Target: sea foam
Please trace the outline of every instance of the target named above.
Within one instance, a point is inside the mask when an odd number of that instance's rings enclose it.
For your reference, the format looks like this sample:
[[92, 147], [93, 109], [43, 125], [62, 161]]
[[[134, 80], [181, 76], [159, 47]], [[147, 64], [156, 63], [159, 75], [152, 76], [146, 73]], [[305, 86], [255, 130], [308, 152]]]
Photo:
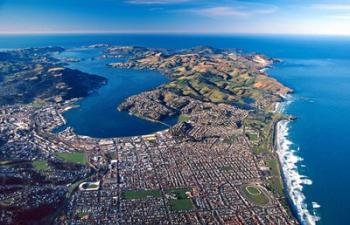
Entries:
[[[298, 167], [303, 165], [298, 165], [303, 159], [297, 155], [299, 148], [296, 150], [292, 148], [292, 142], [288, 139], [289, 131], [289, 121], [285, 120], [278, 122], [276, 129], [276, 150], [279, 157], [286, 186], [289, 196], [297, 212], [302, 224], [309, 225], [315, 225], [320, 219], [315, 211], [310, 213], [308, 206], [306, 202], [306, 198], [303, 192], [303, 187], [306, 185], [312, 185], [312, 180], [305, 176], [299, 173]], [[292, 102], [292, 98], [289, 96], [284, 96], [286, 101], [276, 104], [276, 111], [282, 113], [283, 113], [287, 106]], [[320, 207], [319, 203], [313, 202], [312, 205], [314, 210]]]

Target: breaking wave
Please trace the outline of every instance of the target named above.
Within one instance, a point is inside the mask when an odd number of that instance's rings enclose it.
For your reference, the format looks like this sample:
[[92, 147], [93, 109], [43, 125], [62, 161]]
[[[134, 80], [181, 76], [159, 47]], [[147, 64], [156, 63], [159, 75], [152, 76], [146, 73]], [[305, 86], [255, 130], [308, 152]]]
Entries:
[[[276, 150], [279, 157], [285, 182], [289, 196], [300, 219], [302, 223], [306, 225], [315, 225], [320, 218], [317, 214], [316, 209], [321, 207], [318, 203], [314, 202], [312, 204], [313, 212], [310, 211], [306, 202], [306, 198], [303, 192], [303, 187], [306, 185], [311, 185], [312, 181], [305, 176], [299, 173], [298, 167], [298, 163], [302, 161], [303, 159], [297, 155], [298, 149], [293, 149], [292, 146], [293, 143], [288, 139], [289, 131], [289, 121], [284, 120], [279, 122], [278, 123], [276, 129]], [[286, 101], [282, 103], [278, 103], [276, 106], [276, 111], [280, 112], [284, 112], [285, 108], [290, 104], [292, 100], [290, 96], [285, 96]]]

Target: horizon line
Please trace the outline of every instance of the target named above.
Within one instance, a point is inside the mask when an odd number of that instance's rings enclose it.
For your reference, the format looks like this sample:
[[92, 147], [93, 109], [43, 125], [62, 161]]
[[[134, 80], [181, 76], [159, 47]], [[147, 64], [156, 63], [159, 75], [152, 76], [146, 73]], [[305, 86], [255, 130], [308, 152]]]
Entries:
[[350, 34], [324, 33], [279, 33], [261, 32], [257, 33], [251, 32], [200, 32], [178, 31], [59, 31], [55, 32], [47, 31], [31, 31], [25, 32], [9, 31], [1, 32], [0, 30], [0, 35], [84, 35], [113, 34], [128, 35], [132, 34], [149, 35], [155, 34], [153, 35], [228, 35], [228, 36], [232, 35], [259, 36], [274, 36], [272, 35], [281, 36], [327, 36], [350, 37]]

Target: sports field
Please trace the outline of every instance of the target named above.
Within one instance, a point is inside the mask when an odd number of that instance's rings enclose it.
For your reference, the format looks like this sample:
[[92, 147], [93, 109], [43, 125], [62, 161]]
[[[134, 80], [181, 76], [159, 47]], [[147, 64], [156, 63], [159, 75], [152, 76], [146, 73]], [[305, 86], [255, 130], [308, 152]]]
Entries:
[[87, 161], [86, 156], [84, 153], [80, 152], [59, 152], [61, 153], [56, 153], [57, 156], [62, 159], [69, 162], [81, 164], [86, 164]]
[[253, 185], [247, 185], [243, 187], [243, 191], [247, 198], [249, 200], [254, 203], [258, 205], [265, 205], [269, 203], [269, 199], [266, 195], [260, 188], [260, 187]]

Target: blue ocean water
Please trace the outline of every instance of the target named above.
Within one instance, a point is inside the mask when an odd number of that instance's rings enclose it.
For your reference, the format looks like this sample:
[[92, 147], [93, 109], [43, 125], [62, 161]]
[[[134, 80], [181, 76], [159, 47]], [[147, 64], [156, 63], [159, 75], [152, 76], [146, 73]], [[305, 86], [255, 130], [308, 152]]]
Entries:
[[[325, 225], [331, 224], [344, 225], [350, 224], [348, 214], [350, 210], [348, 188], [350, 184], [350, 143], [349, 139], [350, 133], [350, 37], [306, 36], [234, 36], [164, 35], [66, 35], [10, 36], [0, 36], [0, 48], [12, 48], [57, 45], [67, 47], [74, 47], [91, 44], [102, 43], [121, 45], [136, 45], [150, 47], [179, 48], [186, 48], [201, 45], [207, 45], [220, 48], [239, 48], [249, 52], [259, 52], [284, 61], [274, 66], [269, 73], [286, 85], [295, 90], [291, 102], [285, 111], [297, 117], [296, 121], [290, 123], [287, 137], [291, 144], [290, 149], [298, 158], [296, 170], [308, 185], [302, 185], [302, 190], [305, 197], [302, 208], [307, 209], [310, 215], [316, 215], [321, 218], [316, 224]], [[166, 80], [157, 74], [140, 72], [139, 76], [135, 71], [117, 70], [113, 72], [104, 69], [90, 61], [85, 61], [81, 65], [85, 71], [103, 75], [110, 79], [110, 88], [120, 96], [111, 101], [106, 99], [111, 95], [106, 95], [105, 107], [115, 107], [116, 102], [127, 95], [156, 86]], [[75, 124], [75, 129], [90, 129], [92, 125], [87, 122], [93, 119], [85, 116], [95, 117], [101, 114], [100, 107], [90, 106], [86, 108], [82, 106], [75, 117], [81, 119], [85, 117], [86, 122], [81, 123], [75, 119], [70, 122]], [[135, 119], [134, 125], [122, 130], [119, 135], [132, 135], [134, 131], [150, 125]], [[111, 116], [105, 123], [112, 123], [115, 117]], [[128, 118], [127, 114], [116, 114], [115, 116]], [[91, 96], [82, 101], [92, 101], [95, 96]], [[103, 129], [104, 125], [102, 121], [96, 129]], [[120, 79], [112, 80], [119, 76], [126, 78]], [[102, 88], [99, 94], [103, 95]]]

